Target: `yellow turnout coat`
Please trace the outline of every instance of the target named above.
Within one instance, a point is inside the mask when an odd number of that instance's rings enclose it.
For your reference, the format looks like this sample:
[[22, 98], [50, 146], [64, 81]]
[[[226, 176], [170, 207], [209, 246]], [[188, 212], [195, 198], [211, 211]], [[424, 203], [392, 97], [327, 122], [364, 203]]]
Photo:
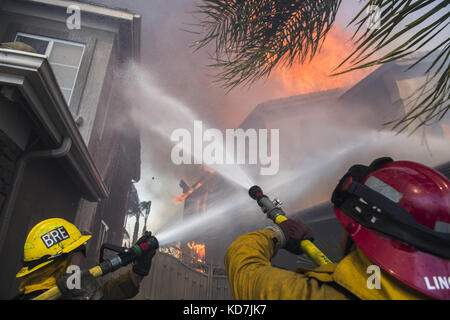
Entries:
[[312, 270], [300, 268], [296, 272], [278, 268], [272, 266], [270, 261], [276, 252], [277, 248], [275, 243], [280, 243], [279, 235], [272, 230], [266, 229], [259, 231], [251, 232], [240, 237], [231, 244], [225, 255], [225, 264], [232, 293], [235, 299], [274, 300], [287, 300], [358, 299], [427, 299], [425, 296], [402, 283], [382, 270], [380, 280], [380, 289], [368, 289], [367, 280], [371, 273], [367, 273], [367, 267], [373, 264], [358, 247], [345, 257], [337, 264], [328, 264]]

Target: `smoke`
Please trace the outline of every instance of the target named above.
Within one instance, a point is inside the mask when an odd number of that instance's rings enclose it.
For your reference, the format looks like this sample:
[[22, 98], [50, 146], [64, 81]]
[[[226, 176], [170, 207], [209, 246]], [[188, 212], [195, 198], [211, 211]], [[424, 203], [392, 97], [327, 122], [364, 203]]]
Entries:
[[[176, 166], [170, 160], [171, 145], [168, 139], [173, 129], [180, 128], [191, 128], [194, 120], [203, 120], [213, 127], [222, 129], [237, 127], [258, 103], [276, 98], [330, 88], [352, 85], [365, 75], [367, 71], [342, 77], [328, 78], [340, 58], [350, 51], [349, 40], [352, 30], [341, 31], [359, 9], [361, 4], [357, 1], [344, 1], [337, 20], [341, 29], [336, 29], [324, 44], [321, 55], [308, 67], [302, 68], [295, 66], [291, 71], [277, 70], [267, 81], [260, 81], [250, 88], [237, 88], [227, 94], [225, 89], [212, 82], [214, 71], [207, 67], [210, 62], [206, 49], [194, 54], [190, 45], [197, 40], [197, 36], [185, 31], [195, 20], [189, 12], [195, 11], [195, 2], [183, 0], [133, 0], [104, 0], [96, 2], [113, 7], [125, 7], [134, 12], [142, 14], [141, 61], [140, 65], [130, 65], [126, 71], [130, 80], [124, 88], [127, 97], [136, 108], [133, 115], [141, 130], [142, 158], [142, 179], [137, 186], [141, 200], [152, 200], [152, 206], [148, 228], [155, 232], [167, 230], [172, 224], [176, 225], [182, 215], [183, 205], [174, 203], [173, 196], [182, 192], [178, 184], [181, 178], [191, 182], [202, 174], [200, 166]], [[285, 123], [280, 129], [280, 172], [275, 176], [253, 178], [271, 195], [283, 198], [285, 211], [292, 212], [328, 200], [336, 183], [350, 165], [357, 163], [367, 164], [377, 157], [382, 156], [419, 161], [429, 165], [434, 165], [448, 160], [449, 141], [429, 135], [427, 146], [420, 135], [409, 136], [370, 130], [358, 124], [358, 119], [369, 117], [361, 108], [349, 109], [344, 113], [329, 107], [312, 106], [307, 110], [302, 110], [302, 116], [306, 119], [302, 127], [298, 128]], [[185, 228], [185, 237], [190, 237], [193, 230], [214, 235], [221, 231], [226, 243], [235, 235], [225, 231], [228, 225], [222, 218], [225, 211], [236, 208], [227, 218], [234, 217], [241, 225], [256, 227], [264, 223], [264, 216], [258, 212], [259, 208], [244, 211], [237, 204], [244, 203], [251, 206], [241, 188], [237, 188], [235, 193], [223, 195], [227, 199], [234, 199], [224, 203], [218, 198], [208, 208], [209, 218], [202, 220], [198, 218], [189, 231]]]
[[[333, 138], [325, 130], [321, 132], [319, 126], [313, 134], [317, 138], [313, 141], [300, 143], [306, 150], [297, 158], [297, 166], [292, 163], [284, 162], [285, 168], [277, 175], [269, 177], [260, 176], [257, 184], [261, 185], [266, 194], [272, 197], [280, 197], [284, 203], [283, 207], [289, 215], [322, 202], [330, 200], [332, 191], [341, 177], [351, 165], [358, 163], [368, 165], [376, 158], [388, 155], [396, 160], [407, 160], [419, 162], [432, 166], [448, 161], [450, 140], [437, 136], [428, 136], [426, 145], [421, 136], [397, 135], [390, 131], [364, 130], [354, 130], [338, 124], [337, 118], [343, 115], [333, 114], [334, 120], [323, 118], [322, 124], [331, 126]], [[204, 241], [215, 241], [219, 238], [222, 243], [229, 243], [240, 234], [253, 230], [259, 229], [270, 223], [259, 211], [258, 206], [248, 197], [247, 193], [238, 188], [232, 191], [221, 192], [209, 203], [207, 213], [192, 216], [182, 222], [174, 223], [165, 228], [157, 236], [163, 246], [179, 240], [190, 240], [200, 238]], [[332, 211], [329, 216], [309, 218], [310, 223], [316, 222], [330, 218]], [[290, 154], [283, 154], [282, 159], [287, 160]], [[345, 143], [335, 143], [342, 139]], [[286, 140], [293, 137], [285, 137]]]
[[195, 109], [198, 114], [213, 127], [224, 129], [238, 126], [257, 104], [271, 99], [353, 84], [364, 76], [368, 71], [357, 72], [337, 77], [329, 77], [333, 70], [352, 47], [351, 43], [352, 28], [346, 28], [351, 16], [362, 6], [358, 1], [344, 1], [338, 15], [336, 25], [323, 45], [320, 53], [303, 72], [298, 65], [290, 71], [283, 69], [277, 70], [267, 79], [263, 79], [250, 87], [238, 87], [229, 92], [214, 81], [214, 75], [218, 71], [207, 66], [213, 62], [208, 55], [213, 51], [212, 45], [194, 53], [192, 45], [200, 36], [184, 30], [200, 31], [193, 24], [197, 24], [197, 18], [193, 13], [196, 9], [197, 1], [175, 0], [168, 1], [164, 0], [90, 0], [90, 2], [99, 3], [112, 7], [125, 8], [142, 15], [141, 50], [141, 69], [149, 71], [156, 80], [159, 87]]
[[123, 93], [130, 104], [133, 119], [140, 129], [142, 150], [141, 158], [142, 164], [142, 179], [140, 183], [136, 184], [141, 200], [152, 200], [152, 208], [147, 228], [155, 231], [168, 222], [179, 218], [183, 210], [183, 204], [175, 204], [172, 197], [182, 192], [179, 183], [180, 179], [191, 181], [193, 177], [198, 176], [199, 170], [197, 166], [182, 167], [174, 165], [171, 161], [171, 152], [172, 144], [170, 136], [174, 129], [186, 127], [198, 118], [194, 111], [176, 98], [168, 94], [158, 86], [159, 79], [155, 77], [153, 72], [143, 70], [141, 64], [130, 63], [124, 71], [124, 76], [127, 80], [123, 88]]
[[[142, 144], [148, 151], [143, 153], [143, 161], [146, 172], [142, 175], [148, 177], [149, 171], [152, 175], [152, 180], [146, 179], [147, 184], [143, 187], [151, 192], [151, 197], [157, 199], [157, 208], [165, 210], [164, 220], [176, 219], [177, 212], [172, 203], [173, 195], [181, 192], [180, 186], [169, 183], [184, 179], [188, 181], [197, 178], [204, 173], [200, 166], [192, 165], [177, 166], [172, 162], [171, 153], [174, 143], [171, 139], [171, 134], [177, 129], [181, 128], [191, 132], [193, 136], [192, 127], [195, 120], [201, 120], [200, 116], [194, 113], [194, 109], [168, 94], [157, 85], [157, 81], [148, 71], [142, 70], [141, 66], [131, 62], [124, 72], [125, 84], [122, 92], [125, 96], [127, 101], [131, 101], [131, 111], [133, 120], [139, 127], [142, 137]], [[208, 166], [223, 177], [247, 189], [253, 184], [245, 172], [237, 165], [218, 165], [210, 164]], [[183, 152], [196, 159], [201, 159], [203, 150], [183, 149]], [[152, 228], [158, 228], [162, 221], [153, 219]], [[210, 127], [205, 123], [205, 129]], [[226, 146], [219, 144], [222, 148]], [[229, 150], [224, 150], [227, 154]]]
[[[129, 97], [138, 108], [134, 115], [138, 122], [141, 130], [142, 158], [142, 179], [136, 186], [142, 200], [152, 200], [152, 207], [148, 227], [153, 231], [157, 231], [180, 218], [183, 210], [183, 204], [175, 204], [172, 197], [180, 193], [179, 180], [184, 179], [189, 183], [202, 174], [198, 166], [174, 166], [170, 160], [171, 145], [166, 138], [174, 128], [191, 128], [195, 115], [185, 113], [175, 106], [182, 104], [187, 106], [202, 117], [196, 118], [207, 122], [213, 127], [221, 129], [235, 127], [247, 116], [256, 105], [267, 100], [298, 93], [288, 88], [282, 89], [286, 84], [284, 79], [276, 75], [267, 80], [257, 83], [251, 88], [237, 88], [229, 93], [213, 82], [214, 71], [206, 66], [211, 62], [207, 52], [211, 47], [194, 54], [190, 45], [197, 40], [197, 36], [182, 30], [190, 29], [189, 24], [197, 22], [190, 13], [195, 9], [195, 1], [175, 0], [168, 1], [158, 0], [149, 1], [145, 0], [126, 1], [118, 0], [104, 0], [99, 2], [112, 7], [123, 7], [142, 14], [141, 61], [140, 66], [131, 66], [128, 71], [132, 80], [125, 89], [128, 93]], [[323, 70], [322, 78], [332, 70]]]
[[[330, 200], [332, 192], [338, 181], [352, 165], [357, 164], [369, 165], [376, 158], [388, 156], [396, 160], [406, 160], [419, 162], [432, 167], [449, 161], [450, 155], [450, 140], [443, 135], [432, 133], [432, 128], [426, 127], [411, 135], [406, 132], [398, 134], [388, 129], [375, 129], [368, 127], [364, 119], [370, 118], [370, 111], [358, 105], [344, 108], [331, 108], [330, 105], [313, 104], [298, 109], [295, 113], [300, 113], [303, 120], [290, 123], [288, 119], [281, 122], [285, 125], [280, 128], [280, 173], [274, 176], [260, 176], [255, 178], [257, 184], [274, 190], [274, 196], [278, 196], [284, 200], [286, 211], [294, 213], [322, 202]], [[289, 119], [290, 115], [284, 117]]]

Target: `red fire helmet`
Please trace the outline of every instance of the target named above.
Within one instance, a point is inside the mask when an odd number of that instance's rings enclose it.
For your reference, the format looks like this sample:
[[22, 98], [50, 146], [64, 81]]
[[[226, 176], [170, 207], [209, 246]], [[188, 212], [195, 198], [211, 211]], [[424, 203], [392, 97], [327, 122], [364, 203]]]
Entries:
[[418, 163], [407, 161], [394, 161], [390, 158], [376, 159], [370, 166], [354, 165], [341, 180], [333, 193], [334, 211], [338, 219], [353, 240], [372, 262], [397, 279], [416, 290], [430, 297], [438, 299], [450, 299], [450, 182], [446, 177], [433, 169]]

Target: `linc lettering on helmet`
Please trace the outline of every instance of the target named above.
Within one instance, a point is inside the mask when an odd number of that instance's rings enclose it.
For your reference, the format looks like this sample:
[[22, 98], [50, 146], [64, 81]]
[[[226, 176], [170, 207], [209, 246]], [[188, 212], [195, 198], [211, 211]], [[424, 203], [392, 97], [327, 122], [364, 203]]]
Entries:
[[450, 288], [450, 277], [442, 276], [432, 276], [432, 280], [427, 278], [429, 277], [424, 277], [424, 280], [426, 284], [428, 290], [449, 290]]
[[42, 236], [41, 237], [42, 241], [43, 241], [47, 248], [49, 248], [60, 242], [69, 238], [71, 238], [70, 237], [66, 230], [63, 226], [62, 226], [50, 231]]

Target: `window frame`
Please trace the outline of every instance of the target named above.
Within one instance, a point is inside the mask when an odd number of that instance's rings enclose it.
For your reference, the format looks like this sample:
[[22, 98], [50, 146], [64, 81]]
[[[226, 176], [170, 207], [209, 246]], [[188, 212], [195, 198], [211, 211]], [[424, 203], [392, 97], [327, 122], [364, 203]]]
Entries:
[[60, 90], [70, 90], [70, 95], [68, 99], [67, 104], [70, 106], [74, 93], [83, 59], [86, 52], [86, 44], [81, 43], [72, 41], [63, 40], [46, 36], [39, 35], [23, 32], [18, 31], [15, 35], [14, 40], [16, 41], [19, 36], [26, 37], [39, 40], [47, 41], [48, 43], [45, 54], [48, 60], [49, 59], [55, 43], [59, 43], [64, 44], [81, 47], [82, 48], [82, 52], [77, 66], [66, 65], [59, 63], [54, 63], [49, 60], [50, 65], [57, 65], [65, 67], [76, 68], [76, 71], [74, 81], [72, 88], [67, 88], [60, 86]]
[[71, 30], [67, 30], [64, 28], [52, 28], [48, 25], [43, 25], [41, 20], [26, 24], [19, 22], [22, 15], [19, 16], [13, 15], [5, 18], [5, 20], [0, 22], [0, 26], [4, 25], [6, 29], [2, 30], [0, 28], [0, 35], [3, 30], [2, 42], [13, 42], [17, 33], [20, 32], [30, 34], [37, 34], [48, 37], [86, 44], [86, 51], [82, 59], [81, 66], [79, 72], [77, 84], [76, 84], [70, 105], [68, 105], [75, 119], [80, 116], [81, 111], [81, 105], [85, 94], [85, 90], [90, 90], [87, 88], [87, 84], [90, 74], [91, 64], [96, 53], [98, 32], [89, 28], [83, 28], [74, 32]]
[[102, 219], [101, 221], [100, 236], [99, 238], [100, 242], [100, 246], [108, 240], [109, 232], [110, 228], [106, 222]]

